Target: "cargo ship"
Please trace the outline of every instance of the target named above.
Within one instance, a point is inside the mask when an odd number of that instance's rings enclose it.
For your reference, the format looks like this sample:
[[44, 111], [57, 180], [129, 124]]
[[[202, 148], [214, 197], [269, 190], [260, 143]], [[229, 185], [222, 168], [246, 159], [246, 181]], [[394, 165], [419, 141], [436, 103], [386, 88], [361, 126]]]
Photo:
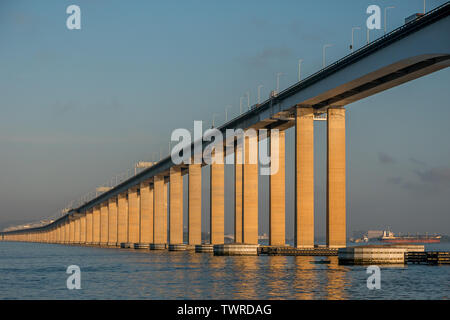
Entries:
[[382, 242], [393, 243], [440, 243], [441, 236], [439, 235], [435, 235], [431, 236], [427, 234], [425, 235], [418, 235], [412, 236], [408, 235], [404, 236], [396, 236], [390, 231], [384, 231], [382, 236], [381, 239]]

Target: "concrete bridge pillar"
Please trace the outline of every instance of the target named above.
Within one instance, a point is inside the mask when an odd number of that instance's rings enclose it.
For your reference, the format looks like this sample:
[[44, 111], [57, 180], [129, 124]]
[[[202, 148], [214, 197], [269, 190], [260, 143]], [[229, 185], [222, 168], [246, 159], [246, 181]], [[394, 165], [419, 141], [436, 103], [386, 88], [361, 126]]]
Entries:
[[80, 242], [80, 218], [77, 218], [74, 222], [74, 243], [79, 244]]
[[216, 148], [212, 157], [213, 162], [210, 166], [210, 244], [224, 244], [224, 171], [224, 163], [223, 146]]
[[87, 211], [86, 212], [86, 244], [90, 245], [91, 244], [93, 243], [93, 209], [91, 208]]
[[154, 179], [154, 225], [153, 236], [154, 234], [153, 244], [167, 244], [167, 213], [165, 201], [167, 200], [165, 195], [166, 191], [166, 185], [164, 181], [164, 176], [155, 176]]
[[326, 243], [329, 248], [338, 248], [346, 246], [346, 167], [345, 163], [346, 159], [345, 148], [345, 108], [328, 108], [327, 135], [327, 214]]
[[93, 224], [93, 237], [92, 241], [94, 245], [99, 245], [100, 243], [100, 231], [101, 225], [100, 208], [99, 206], [95, 206], [93, 210], [93, 221], [92, 226]]
[[243, 154], [243, 143], [238, 138], [234, 144], [234, 152], [235, 174], [235, 184], [234, 195], [235, 199], [234, 218], [234, 243], [242, 243], [243, 227], [242, 229], [243, 219], [242, 211], [243, 209], [243, 161], [244, 163]]
[[75, 239], [75, 220], [72, 218], [69, 223], [69, 243], [72, 244], [74, 243]]
[[86, 214], [80, 218], [80, 242], [81, 244], [85, 244], [86, 242]]
[[271, 131], [270, 147], [271, 161], [271, 174], [269, 177], [270, 198], [269, 215], [269, 244], [273, 246], [285, 246], [285, 131], [279, 131], [278, 136], [278, 143], [271, 140], [274, 136]]
[[242, 238], [242, 242], [246, 244], [258, 244], [258, 167], [258, 138], [257, 134], [253, 136], [244, 136], [244, 142], [245, 146], [244, 150], [243, 179], [243, 193], [242, 208], [243, 222], [242, 226], [243, 230]]
[[127, 193], [123, 193], [118, 195], [118, 239], [117, 241], [119, 244], [128, 242], [128, 197]]
[[100, 206], [100, 245], [107, 245], [108, 241], [108, 204], [107, 202], [103, 202]]
[[117, 201], [117, 197], [111, 197], [108, 201], [108, 240], [107, 245], [110, 246], [117, 246], [117, 228], [118, 222], [117, 218], [118, 214]]
[[128, 242], [133, 244], [139, 242], [140, 236], [140, 191], [138, 187], [133, 187], [128, 190]]
[[201, 245], [201, 203], [202, 197], [201, 193], [202, 187], [202, 181], [201, 164], [190, 164], [188, 170], [188, 235], [189, 239], [188, 240], [189, 245]]
[[66, 230], [66, 224], [64, 221], [61, 226], [61, 238], [62, 236], [61, 243], [64, 244], [65, 244], [67, 240], [66, 239], [68, 236]]
[[[59, 243], [63, 244], [65, 240], [65, 225], [63, 221], [62, 223], [60, 223], [58, 227], [59, 229]], [[31, 238], [31, 235], [30, 236]]]
[[168, 180], [166, 177], [164, 180], [164, 185], [163, 189], [164, 193], [164, 207], [165, 219], [163, 220], [164, 224], [164, 228], [163, 228], [165, 243], [167, 243], [168, 239], [168, 206], [169, 208], [168, 199]]
[[170, 186], [169, 184], [170, 192], [170, 204], [169, 208], [170, 212], [169, 219], [169, 244], [183, 244], [183, 178], [181, 174], [181, 167], [171, 167], [170, 170]]
[[152, 182], [147, 181], [140, 184], [140, 243], [149, 244], [153, 242], [153, 191]]
[[309, 107], [296, 107], [295, 134], [295, 224], [294, 237], [295, 247], [300, 248], [314, 248], [314, 119], [313, 108]]
[[55, 230], [56, 232], [56, 238], [55, 242], [58, 243], [60, 243], [61, 242], [60, 231], [61, 230], [60, 225], [57, 225]]
[[65, 244], [69, 243], [70, 239], [70, 223], [69, 221], [65, 221], [64, 226], [64, 242]]

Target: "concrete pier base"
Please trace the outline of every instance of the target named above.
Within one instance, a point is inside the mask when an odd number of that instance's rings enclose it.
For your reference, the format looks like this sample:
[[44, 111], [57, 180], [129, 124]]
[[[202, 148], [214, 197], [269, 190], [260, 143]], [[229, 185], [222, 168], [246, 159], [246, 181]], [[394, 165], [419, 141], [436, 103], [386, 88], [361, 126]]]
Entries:
[[405, 264], [405, 254], [410, 250], [413, 252], [421, 252], [423, 246], [399, 245], [367, 245], [365, 246], [361, 246], [341, 248], [338, 251], [338, 256], [339, 264], [348, 264], [352, 265], [355, 264], [359, 265], [378, 264]]
[[150, 244], [150, 250], [163, 250], [167, 249], [167, 245], [165, 244]]
[[134, 245], [134, 249], [148, 249], [146, 250], [150, 249], [150, 244], [148, 243], [135, 243]]
[[195, 252], [198, 253], [213, 253], [214, 251], [214, 245], [210, 244], [203, 244], [199, 245], [195, 245]]
[[187, 246], [186, 244], [169, 244], [168, 249], [170, 251], [185, 251]]
[[109, 242], [108, 241], [107, 246], [112, 247], [120, 247], [120, 243], [113, 242]]
[[120, 246], [121, 248], [130, 249], [134, 249], [134, 243], [133, 243], [123, 242], [125, 243], [121, 243]]
[[240, 255], [238, 256], [247, 255], [245, 256], [252, 255], [258, 255], [258, 251], [259, 245], [257, 244], [246, 244], [235, 243], [231, 244], [224, 244], [214, 245], [213, 251], [215, 256], [223, 256]]
[[390, 245], [385, 245], [387, 246], [397, 248], [403, 248], [407, 249], [408, 252], [423, 252], [425, 251], [425, 247], [424, 245], [412, 244], [388, 244]]

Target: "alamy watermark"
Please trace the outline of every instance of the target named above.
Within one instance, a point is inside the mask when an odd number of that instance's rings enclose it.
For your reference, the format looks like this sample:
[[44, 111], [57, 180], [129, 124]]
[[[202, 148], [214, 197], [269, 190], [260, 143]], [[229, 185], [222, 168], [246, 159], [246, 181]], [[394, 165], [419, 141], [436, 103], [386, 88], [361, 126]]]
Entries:
[[75, 265], [71, 265], [67, 267], [66, 273], [71, 275], [67, 278], [66, 284], [67, 288], [67, 289], [71, 290], [76, 289], [81, 289], [81, 271], [79, 266]]
[[69, 5], [66, 10], [66, 13], [71, 15], [67, 18], [66, 23], [66, 27], [70, 30], [80, 30], [81, 28], [81, 10], [79, 6], [77, 5]]
[[369, 290], [380, 289], [381, 289], [381, 271], [379, 267], [375, 265], [367, 266], [366, 273], [371, 275], [367, 278], [367, 287]]

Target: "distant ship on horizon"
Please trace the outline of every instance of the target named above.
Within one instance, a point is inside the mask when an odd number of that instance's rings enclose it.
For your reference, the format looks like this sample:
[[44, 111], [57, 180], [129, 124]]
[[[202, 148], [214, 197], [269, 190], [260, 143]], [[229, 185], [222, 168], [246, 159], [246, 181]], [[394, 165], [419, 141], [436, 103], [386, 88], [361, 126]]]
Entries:
[[431, 236], [427, 234], [423, 235], [417, 235], [413, 236], [409, 235], [404, 236], [398, 235], [400, 236], [395, 236], [394, 232], [388, 231], [384, 231], [382, 236], [380, 240], [383, 242], [392, 243], [440, 243], [441, 236], [439, 235], [433, 235]]

